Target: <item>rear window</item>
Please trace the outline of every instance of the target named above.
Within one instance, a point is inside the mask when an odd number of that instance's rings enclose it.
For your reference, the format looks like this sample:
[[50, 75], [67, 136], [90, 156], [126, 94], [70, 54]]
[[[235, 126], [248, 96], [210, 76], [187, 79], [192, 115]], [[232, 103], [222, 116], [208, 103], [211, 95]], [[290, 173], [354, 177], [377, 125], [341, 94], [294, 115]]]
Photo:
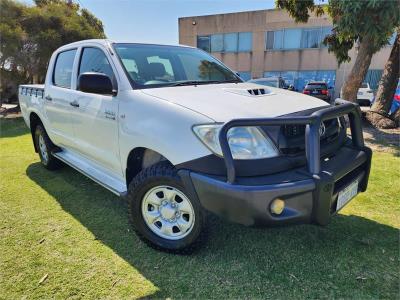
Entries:
[[59, 53], [57, 57], [54, 69], [53, 76], [53, 81], [54, 85], [61, 87], [67, 88], [71, 88], [71, 84], [73, 65], [75, 56], [77, 49], [72, 49], [74, 50], [70, 50]]
[[310, 83], [306, 85], [306, 89], [327, 89], [327, 85], [323, 83]]
[[362, 83], [361, 88], [368, 88], [368, 84], [366, 83]]

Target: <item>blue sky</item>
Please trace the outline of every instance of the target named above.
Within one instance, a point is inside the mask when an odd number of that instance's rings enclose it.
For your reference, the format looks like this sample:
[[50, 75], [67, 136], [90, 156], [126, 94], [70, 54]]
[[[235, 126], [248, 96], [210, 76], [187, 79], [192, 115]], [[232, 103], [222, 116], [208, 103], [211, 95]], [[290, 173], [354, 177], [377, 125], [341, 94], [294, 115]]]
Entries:
[[[234, 12], [266, 9], [274, 7], [274, 0], [73, 0], [88, 9], [103, 21], [107, 37], [116, 40], [128, 40], [138, 42], [144, 42], [174, 44], [178, 43], [178, 17]], [[33, 0], [22, 0], [23, 2], [31, 4]]]

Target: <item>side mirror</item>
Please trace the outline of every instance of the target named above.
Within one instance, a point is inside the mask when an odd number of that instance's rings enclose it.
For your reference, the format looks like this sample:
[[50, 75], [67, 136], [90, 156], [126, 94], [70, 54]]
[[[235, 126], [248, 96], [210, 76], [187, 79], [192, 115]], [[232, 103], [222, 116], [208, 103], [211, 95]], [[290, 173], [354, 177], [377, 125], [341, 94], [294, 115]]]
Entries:
[[105, 95], [114, 95], [117, 93], [113, 89], [112, 81], [106, 74], [100, 73], [91, 72], [87, 72], [80, 75], [78, 79], [78, 89], [83, 92], [90, 93], [100, 94]]

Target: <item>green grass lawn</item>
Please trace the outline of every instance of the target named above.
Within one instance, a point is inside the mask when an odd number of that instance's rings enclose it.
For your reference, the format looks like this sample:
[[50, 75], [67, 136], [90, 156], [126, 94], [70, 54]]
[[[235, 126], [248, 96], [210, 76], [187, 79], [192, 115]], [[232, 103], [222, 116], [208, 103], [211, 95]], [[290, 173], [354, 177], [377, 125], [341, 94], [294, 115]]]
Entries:
[[[225, 222], [215, 217], [209, 219], [208, 242], [190, 257], [162, 253], [149, 248], [134, 235], [128, 223], [125, 202], [69, 167], [53, 172], [42, 168], [34, 151], [28, 131], [21, 119], [7, 120], [1, 119], [0, 162], [0, 299], [37, 298], [169, 298], [278, 298], [282, 299], [305, 298], [356, 298], [360, 299], [399, 298], [399, 236], [400, 218], [399, 157], [386, 153], [374, 153], [369, 190], [354, 200], [325, 227], [312, 225], [272, 228], [249, 228]], [[39, 282], [47, 273], [47, 279]]]

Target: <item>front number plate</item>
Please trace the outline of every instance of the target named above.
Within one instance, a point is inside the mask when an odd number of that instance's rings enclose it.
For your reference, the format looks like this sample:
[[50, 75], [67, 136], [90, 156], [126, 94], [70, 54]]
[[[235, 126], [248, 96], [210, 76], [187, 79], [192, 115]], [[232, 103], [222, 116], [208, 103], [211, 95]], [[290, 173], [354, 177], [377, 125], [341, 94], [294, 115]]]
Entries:
[[339, 192], [338, 197], [336, 210], [339, 210], [354, 197], [357, 195], [358, 191], [358, 180], [357, 180], [353, 182], [341, 191]]

